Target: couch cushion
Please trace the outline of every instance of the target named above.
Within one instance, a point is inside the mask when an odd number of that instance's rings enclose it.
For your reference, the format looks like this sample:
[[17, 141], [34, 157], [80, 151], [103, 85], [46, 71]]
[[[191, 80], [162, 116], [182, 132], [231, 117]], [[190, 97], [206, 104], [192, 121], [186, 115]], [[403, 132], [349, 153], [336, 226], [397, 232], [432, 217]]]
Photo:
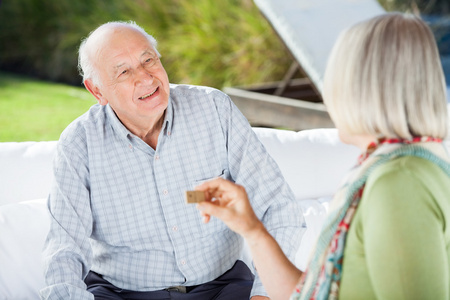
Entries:
[[53, 177], [52, 170], [52, 162], [56, 149], [56, 141], [51, 141], [47, 142], [19, 142], [21, 143], [12, 142], [0, 143], [0, 164], [1, 168], [0, 175], [0, 180], [2, 187], [0, 190], [0, 205], [47, 197]]
[[45, 199], [34, 200], [0, 206], [0, 232], [1, 236], [0, 243], [0, 299], [12, 299], [16, 300], [23, 299], [39, 299], [38, 292], [44, 285], [43, 267], [41, 253], [50, 225], [50, 222]]
[[303, 235], [300, 246], [297, 250], [295, 257], [294, 263], [299, 270], [305, 271], [308, 264], [309, 259], [314, 248], [325, 219], [328, 212], [329, 204], [333, 197], [323, 197], [316, 199], [307, 199], [300, 201], [300, 205], [305, 219], [306, 225], [306, 230]]
[[357, 147], [344, 144], [339, 140], [337, 130], [335, 129], [320, 129], [306, 130], [298, 132], [263, 128], [254, 128], [257, 135], [268, 151], [278, 164], [286, 180], [294, 192], [295, 196], [298, 200], [326, 197], [332, 196], [339, 186], [343, 178], [348, 171], [356, 162], [360, 152]]

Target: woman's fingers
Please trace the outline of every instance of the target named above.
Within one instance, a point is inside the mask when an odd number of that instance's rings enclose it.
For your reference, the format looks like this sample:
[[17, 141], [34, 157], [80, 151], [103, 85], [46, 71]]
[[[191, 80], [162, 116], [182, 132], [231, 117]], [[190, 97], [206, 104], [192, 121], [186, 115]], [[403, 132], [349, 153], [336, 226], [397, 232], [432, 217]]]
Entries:
[[244, 187], [227, 180], [219, 178], [204, 183], [196, 188], [196, 190], [204, 191], [205, 195], [206, 201], [197, 204], [197, 208], [200, 210], [203, 217], [203, 221], [207, 223], [212, 216], [216, 217], [221, 220], [232, 230], [243, 235], [247, 235], [258, 225], [259, 221], [252, 209], [246, 194]]
[[223, 193], [227, 188], [227, 183], [228, 181], [221, 178], [217, 178], [206, 182], [196, 187], [195, 189], [204, 192], [206, 201], [202, 203], [197, 204], [197, 209], [201, 210], [202, 219], [203, 223], [208, 223], [210, 220], [212, 215], [220, 219], [216, 207], [220, 207], [221, 204], [225, 202], [222, 198], [223, 197]]
[[245, 189], [241, 186], [230, 181], [221, 178], [218, 178], [205, 182], [194, 189], [204, 191], [206, 200], [211, 201], [220, 201], [220, 206], [225, 206], [234, 201], [234, 200], [245, 201], [247, 200], [247, 195]]
[[211, 217], [210, 215], [203, 212], [201, 210], [198, 205], [197, 204], [197, 209], [199, 209], [200, 211], [200, 215], [201, 213], [203, 223], [205, 223], [205, 224], [209, 222]]
[[222, 199], [225, 193], [229, 193], [231, 191], [236, 188], [236, 184], [232, 183], [231, 181], [220, 178], [216, 178], [216, 179], [211, 180], [203, 183], [195, 188], [197, 190], [204, 191], [205, 193], [205, 198], [210, 201], [211, 200], [215, 198], [218, 199]]
[[210, 217], [211, 215], [221, 219], [223, 218], [223, 209], [220, 205], [219, 201], [213, 201], [215, 202], [208, 201], [204, 201], [206, 202], [201, 202], [197, 204], [197, 208], [201, 211], [201, 215], [205, 218], [203, 219], [205, 223], [209, 222]]

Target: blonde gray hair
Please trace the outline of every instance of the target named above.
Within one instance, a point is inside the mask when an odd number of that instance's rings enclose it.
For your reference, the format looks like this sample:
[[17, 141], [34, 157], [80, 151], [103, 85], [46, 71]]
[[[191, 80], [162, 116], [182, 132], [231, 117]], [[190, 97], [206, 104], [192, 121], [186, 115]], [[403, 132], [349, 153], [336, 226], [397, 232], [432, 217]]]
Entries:
[[78, 69], [80, 74], [83, 78], [83, 82], [87, 79], [91, 79], [96, 84], [98, 84], [98, 75], [93, 62], [91, 52], [96, 45], [96, 39], [100, 35], [106, 30], [115, 27], [119, 26], [123, 26], [131, 28], [136, 30], [146, 37], [149, 42], [153, 47], [159, 58], [161, 56], [157, 49], [157, 42], [155, 38], [146, 32], [143, 28], [138, 25], [133, 21], [113, 21], [101, 25], [93, 31], [84, 39], [82, 41], [79, 48], [78, 65]]
[[416, 16], [397, 13], [388, 13], [355, 25], [341, 34], [331, 53], [324, 80], [324, 101], [336, 126], [342, 128], [349, 134], [367, 134], [379, 137], [409, 139], [414, 136], [429, 136], [437, 138], [445, 138], [447, 134], [447, 119], [446, 86], [437, 46], [431, 31], [425, 23]]

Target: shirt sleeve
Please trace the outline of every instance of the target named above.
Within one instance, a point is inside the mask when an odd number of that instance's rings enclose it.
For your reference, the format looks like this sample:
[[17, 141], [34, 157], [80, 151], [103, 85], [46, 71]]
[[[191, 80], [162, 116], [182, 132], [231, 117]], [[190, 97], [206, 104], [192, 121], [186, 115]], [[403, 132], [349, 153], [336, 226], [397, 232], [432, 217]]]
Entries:
[[59, 141], [54, 165], [55, 180], [48, 199], [48, 207], [51, 219], [50, 229], [43, 251], [45, 277], [47, 286], [41, 290], [41, 299], [94, 299], [93, 295], [86, 291], [86, 286], [83, 280], [89, 271], [92, 259], [92, 251], [89, 241], [92, 225], [92, 216], [90, 208], [87, 159], [80, 154], [86, 152], [78, 145], [65, 146]]
[[[256, 215], [262, 220], [266, 228], [276, 240], [288, 258], [293, 262], [300, 242], [306, 227], [302, 211], [294, 196], [292, 191], [286, 182], [277, 164], [268, 153], [251, 128], [247, 120], [226, 95], [225, 98], [218, 108], [222, 126], [227, 141], [229, 168], [231, 179], [237, 183], [244, 186]], [[257, 273], [256, 274], [251, 296], [258, 295], [268, 296]]]
[[375, 292], [378, 299], [449, 299], [449, 264], [445, 245], [443, 216], [439, 206], [435, 200], [432, 192], [416, 174], [404, 169], [398, 168], [383, 174], [373, 181], [369, 181], [364, 191], [362, 202], [366, 204], [363, 210], [363, 225], [362, 234], [369, 276]]

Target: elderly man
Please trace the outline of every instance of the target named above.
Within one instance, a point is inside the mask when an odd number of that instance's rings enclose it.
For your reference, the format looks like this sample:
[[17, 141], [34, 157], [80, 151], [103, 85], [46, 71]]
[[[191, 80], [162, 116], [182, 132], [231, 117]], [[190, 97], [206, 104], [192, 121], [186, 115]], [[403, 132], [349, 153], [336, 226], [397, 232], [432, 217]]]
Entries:
[[303, 223], [301, 211], [275, 163], [258, 140], [244, 117], [225, 94], [212, 88], [170, 84], [156, 47], [156, 40], [134, 23], [111, 22], [100, 26], [82, 42], [79, 52], [79, 64], [85, 86], [99, 102], [68, 126], [61, 136], [54, 164], [55, 181], [47, 203], [52, 221], [44, 252], [47, 287], [40, 292], [43, 299], [247, 299], [264, 298], [266, 294], [260, 281], [241, 260], [243, 255], [243, 240], [216, 218], [205, 225], [194, 205], [185, 203], [184, 192], [211, 178], [222, 177], [244, 185], [250, 194], [255, 211], [291, 258], [298, 245]]

